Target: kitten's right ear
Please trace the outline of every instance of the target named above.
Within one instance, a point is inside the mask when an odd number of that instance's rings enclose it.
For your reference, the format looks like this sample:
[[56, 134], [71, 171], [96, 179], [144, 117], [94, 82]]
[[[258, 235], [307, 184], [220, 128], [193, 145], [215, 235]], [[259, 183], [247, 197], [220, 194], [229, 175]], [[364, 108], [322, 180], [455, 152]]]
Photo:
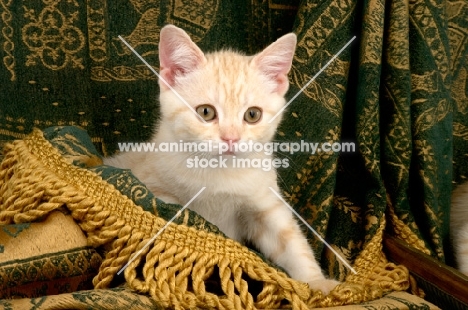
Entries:
[[[206, 59], [203, 53], [194, 42], [193, 42], [185, 31], [173, 25], [168, 25], [163, 27], [160, 34], [159, 50], [160, 70], [160, 75], [170, 86], [174, 86], [177, 76], [182, 76], [196, 69], [201, 65], [205, 63]], [[164, 89], [168, 88], [164, 82], [160, 81], [160, 87]]]

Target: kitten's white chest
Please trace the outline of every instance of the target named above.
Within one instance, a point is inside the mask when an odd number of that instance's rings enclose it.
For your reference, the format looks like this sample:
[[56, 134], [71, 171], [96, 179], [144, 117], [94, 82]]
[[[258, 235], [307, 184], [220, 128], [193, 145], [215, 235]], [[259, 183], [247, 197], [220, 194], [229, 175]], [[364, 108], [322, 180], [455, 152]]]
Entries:
[[245, 206], [245, 202], [239, 197], [235, 197], [231, 195], [219, 193], [215, 194], [207, 188], [205, 191], [201, 193], [199, 197], [190, 204], [189, 208], [199, 214], [210, 222], [218, 226], [219, 229], [229, 237], [236, 240], [241, 241], [243, 237], [242, 232], [239, 228], [242, 227], [239, 222], [240, 220], [239, 216]]
[[171, 184], [166, 184], [165, 188], [169, 190], [172, 194], [177, 195], [177, 200], [168, 202], [175, 202], [184, 205], [188, 202], [204, 187], [206, 188], [191, 202], [188, 208], [196, 212], [210, 222], [216, 225], [229, 237], [236, 240], [241, 241], [247, 234], [241, 218], [252, 212], [258, 211], [258, 201], [264, 198], [259, 192], [264, 192], [269, 186], [276, 187], [276, 173], [274, 170], [266, 171], [259, 169], [233, 169], [225, 168], [196, 170], [181, 166], [178, 166], [178, 175], [184, 176], [172, 180]]

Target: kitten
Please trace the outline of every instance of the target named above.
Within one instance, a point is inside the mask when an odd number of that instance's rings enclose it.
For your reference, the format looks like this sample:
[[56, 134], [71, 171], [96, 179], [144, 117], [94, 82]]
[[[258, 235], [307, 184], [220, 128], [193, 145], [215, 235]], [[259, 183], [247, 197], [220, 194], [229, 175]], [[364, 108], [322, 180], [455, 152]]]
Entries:
[[[105, 164], [129, 169], [159, 198], [168, 203], [186, 204], [202, 187], [207, 187], [188, 207], [219, 227], [229, 237], [239, 241], [250, 241], [267, 257], [286, 270], [292, 278], [308, 283], [310, 287], [327, 293], [339, 283], [324, 277], [304, 236], [290, 211], [272, 192], [269, 187], [279, 193], [276, 171], [257, 168], [234, 168], [235, 160], [241, 158], [247, 160], [260, 159], [264, 162], [274, 158], [262, 152], [240, 152], [236, 147], [242, 142], [252, 141], [266, 143], [272, 140], [281, 117], [277, 117], [272, 123], [268, 123], [285, 104], [284, 96], [289, 86], [287, 75], [291, 67], [296, 44], [296, 36], [292, 33], [285, 35], [255, 56], [245, 56], [228, 49], [205, 55], [183, 30], [169, 24], [161, 30], [159, 47], [160, 75], [194, 110], [189, 109], [175, 93], [160, 78], [160, 108], [161, 118], [156, 131], [151, 140], [156, 146], [170, 142], [211, 142], [214, 146], [212, 152], [126, 152], [105, 160]], [[222, 153], [223, 165], [217, 168], [196, 168], [193, 158], [221, 160], [217, 151], [224, 146], [230, 147]]]
[[461, 272], [468, 276], [468, 182], [458, 186], [452, 193], [452, 200], [450, 222], [450, 228], [455, 256], [458, 268]]

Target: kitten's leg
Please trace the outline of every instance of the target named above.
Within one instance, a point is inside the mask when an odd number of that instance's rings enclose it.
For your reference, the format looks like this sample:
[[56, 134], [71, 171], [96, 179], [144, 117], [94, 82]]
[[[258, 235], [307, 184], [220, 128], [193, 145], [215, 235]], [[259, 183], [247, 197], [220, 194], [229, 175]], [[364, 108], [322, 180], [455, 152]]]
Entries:
[[256, 202], [256, 208], [251, 210], [251, 213], [244, 219], [247, 224], [248, 238], [262, 253], [277, 264], [285, 269], [292, 278], [308, 283], [311, 288], [316, 290], [320, 290], [326, 294], [336, 286], [339, 282], [325, 278], [304, 235], [289, 209], [273, 195], [265, 193], [264, 198]]

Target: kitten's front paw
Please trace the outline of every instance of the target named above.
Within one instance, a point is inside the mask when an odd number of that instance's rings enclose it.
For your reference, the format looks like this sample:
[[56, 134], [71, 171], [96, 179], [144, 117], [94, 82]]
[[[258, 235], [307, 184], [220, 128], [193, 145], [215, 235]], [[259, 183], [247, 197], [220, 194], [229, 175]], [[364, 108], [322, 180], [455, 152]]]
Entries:
[[317, 280], [308, 282], [309, 287], [313, 290], [318, 290], [322, 291], [325, 295], [328, 295], [330, 291], [334, 289], [341, 282], [339, 282], [335, 280], [325, 279], [321, 279], [323, 280]]

